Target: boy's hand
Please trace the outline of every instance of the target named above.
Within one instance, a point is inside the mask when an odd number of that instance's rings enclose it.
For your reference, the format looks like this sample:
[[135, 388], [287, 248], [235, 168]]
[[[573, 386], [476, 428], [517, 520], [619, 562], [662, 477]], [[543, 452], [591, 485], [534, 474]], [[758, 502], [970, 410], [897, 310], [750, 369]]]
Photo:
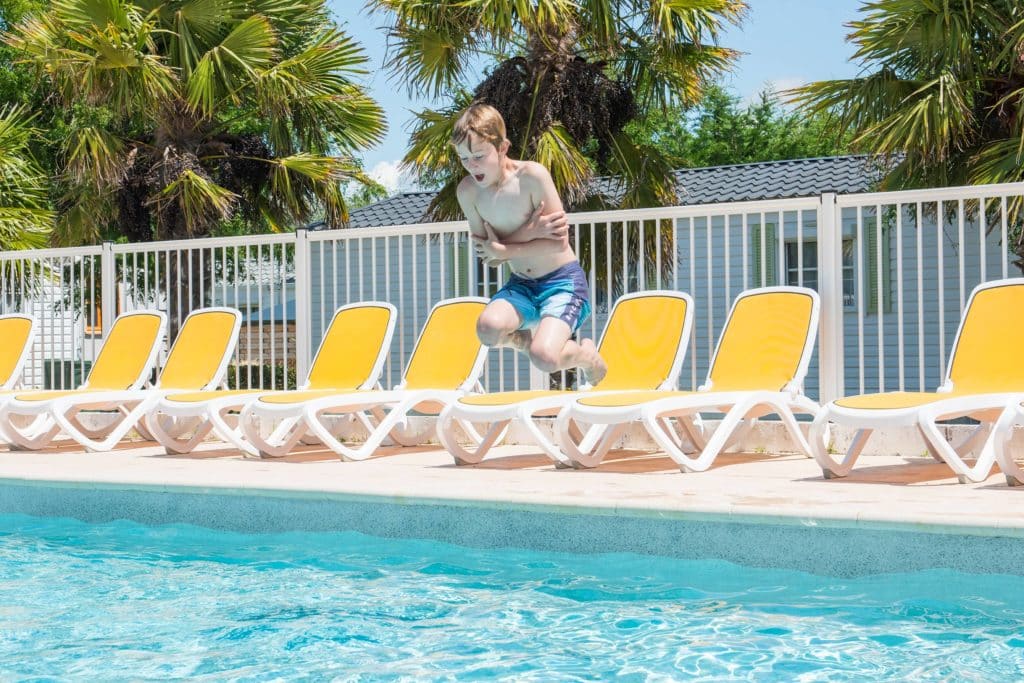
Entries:
[[492, 265], [497, 265], [506, 260], [505, 247], [499, 240], [493, 228], [488, 222], [484, 221], [483, 226], [486, 232], [486, 236], [471, 235], [477, 255], [487, 264]]
[[527, 222], [528, 228], [532, 234], [533, 239], [547, 239], [560, 240], [568, 238], [569, 226], [565, 211], [559, 211], [543, 214], [544, 204], [542, 200], [530, 216]]

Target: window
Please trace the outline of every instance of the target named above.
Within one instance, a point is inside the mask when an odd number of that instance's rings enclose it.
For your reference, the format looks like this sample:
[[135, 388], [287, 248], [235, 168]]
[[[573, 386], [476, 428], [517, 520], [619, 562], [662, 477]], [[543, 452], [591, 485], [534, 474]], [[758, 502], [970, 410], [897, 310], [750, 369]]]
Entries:
[[[785, 245], [785, 268], [786, 284], [790, 286], [799, 286], [801, 272], [804, 286], [818, 290], [817, 243], [812, 240], [804, 240], [802, 251], [802, 264], [800, 250], [797, 241], [787, 241]], [[867, 313], [877, 313], [879, 292], [878, 281], [878, 246], [872, 231], [867, 234], [863, 263], [866, 279], [864, 294]], [[857, 304], [856, 277], [857, 267], [856, 260], [855, 239], [851, 237], [843, 239], [842, 248], [842, 292], [844, 308], [855, 309]], [[883, 274], [881, 292], [884, 305], [883, 312], [889, 312], [891, 305], [890, 291], [891, 287], [888, 264], [888, 247], [884, 242], [882, 252], [882, 270]]]

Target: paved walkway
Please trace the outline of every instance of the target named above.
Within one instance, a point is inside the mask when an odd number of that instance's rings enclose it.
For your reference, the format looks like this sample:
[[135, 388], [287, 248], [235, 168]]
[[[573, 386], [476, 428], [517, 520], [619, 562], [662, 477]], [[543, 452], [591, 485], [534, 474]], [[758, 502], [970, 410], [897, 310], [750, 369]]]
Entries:
[[927, 458], [866, 457], [846, 480], [824, 481], [814, 461], [795, 455], [738, 454], [722, 456], [709, 472], [682, 474], [666, 456], [636, 451], [614, 451], [598, 469], [589, 471], [557, 470], [527, 445], [496, 448], [483, 464], [457, 468], [445, 452], [434, 447], [386, 450], [366, 462], [343, 462], [327, 451], [311, 447], [281, 460], [250, 460], [210, 442], [189, 456], [168, 456], [152, 443], [126, 445], [110, 453], [91, 454], [69, 446], [41, 453], [0, 451], [0, 479], [71, 482], [156, 487], [222, 488], [383, 497], [387, 501], [422, 498], [494, 505], [601, 508], [618, 513], [724, 517], [740, 515], [809, 524], [904, 526], [971, 533], [1024, 535], [1024, 487], [1009, 489], [997, 471], [983, 483], [960, 485], [946, 467]]

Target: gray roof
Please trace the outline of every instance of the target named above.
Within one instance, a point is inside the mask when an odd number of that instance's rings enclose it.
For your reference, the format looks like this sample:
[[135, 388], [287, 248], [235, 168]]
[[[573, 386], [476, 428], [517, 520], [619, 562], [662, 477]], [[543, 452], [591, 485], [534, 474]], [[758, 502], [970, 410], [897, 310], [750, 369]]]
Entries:
[[[850, 193], [867, 191], [873, 188], [880, 176], [877, 162], [866, 156], [838, 156], [682, 169], [675, 171], [677, 190], [683, 205], [719, 203], [814, 196], [827, 192]], [[350, 227], [374, 227], [429, 222], [426, 210], [435, 193], [431, 191], [401, 193], [351, 212]], [[603, 193], [614, 193], [615, 184], [611, 178], [598, 178], [594, 183]], [[323, 229], [322, 223], [309, 229]]]

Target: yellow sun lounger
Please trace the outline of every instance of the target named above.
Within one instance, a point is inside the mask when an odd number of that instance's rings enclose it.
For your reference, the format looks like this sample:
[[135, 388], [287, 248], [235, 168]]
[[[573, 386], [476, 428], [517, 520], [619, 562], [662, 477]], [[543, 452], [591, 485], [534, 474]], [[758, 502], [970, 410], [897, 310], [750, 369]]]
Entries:
[[[414, 411], [426, 415], [437, 415], [448, 403], [479, 386], [478, 379], [482, 370], [487, 348], [481, 345], [475, 332], [476, 322], [488, 301], [477, 296], [443, 300], [432, 308], [410, 357], [401, 383], [392, 390], [376, 390], [341, 392], [332, 390], [291, 392], [258, 398], [246, 405], [241, 414], [240, 423], [246, 438], [264, 456], [281, 457], [309, 431], [344, 460], [362, 460], [370, 457], [387, 437], [401, 445], [416, 445], [434, 432], [434, 426], [418, 431], [407, 428], [409, 414]], [[339, 415], [372, 415], [367, 439], [359, 446], [346, 445], [336, 438], [325, 418]], [[285, 430], [277, 428], [269, 438], [262, 436], [260, 425], [263, 420], [294, 420]]]
[[0, 346], [0, 391], [11, 390], [18, 386], [21, 379], [23, 367], [27, 359], [37, 332], [37, 324], [35, 318], [29, 315], [21, 314], [0, 315], [0, 340], [4, 340]]
[[[972, 291], [956, 336], [943, 383], [935, 392], [889, 392], [846, 397], [827, 404], [812, 425], [811, 442], [815, 456], [826, 478], [843, 477], [850, 472], [873, 430], [896, 427], [918, 427], [933, 458], [948, 464], [961, 482], [985, 480], [996, 460], [995, 443], [989, 436], [1003, 409], [1024, 391], [1024, 364], [1020, 360], [1020, 340], [1024, 338], [1024, 279], [1006, 279], [981, 284]], [[837, 458], [828, 453], [825, 434], [830, 422], [855, 427], [859, 429], [843, 458]], [[949, 444], [938, 428], [937, 421], [967, 416], [980, 421], [976, 429], [957, 445]], [[984, 444], [973, 466], [963, 459], [983, 440]]]
[[[305, 382], [296, 391], [328, 391], [341, 392], [371, 389], [377, 386], [396, 323], [396, 310], [390, 303], [370, 301], [348, 304], [337, 309], [318, 349]], [[259, 397], [271, 395], [294, 396], [295, 392], [260, 389], [173, 393], [162, 397], [146, 416], [146, 424], [150, 431], [169, 453], [189, 453], [212, 431], [220, 438], [250, 455], [257, 455], [257, 450], [245, 438], [237, 422], [237, 416], [246, 405]], [[282, 423], [287, 431], [293, 424], [295, 419]], [[191, 436], [183, 437], [185, 431], [191, 431]], [[296, 442], [303, 434], [293, 435]]]
[[[689, 295], [671, 291], [650, 291], [627, 295], [617, 301], [611, 312], [599, 345], [600, 353], [608, 365], [608, 374], [596, 388], [583, 391], [565, 391], [549, 390], [504, 392], [465, 396], [453, 402], [441, 414], [438, 431], [441, 442], [459, 465], [479, 463], [498, 440], [511, 421], [518, 419], [527, 429], [533, 439], [557, 465], [570, 466], [570, 461], [534, 418], [556, 415], [559, 410], [585, 393], [618, 392], [630, 390], [663, 390], [675, 386], [690, 337], [694, 305]], [[576, 447], [586, 453], [600, 443], [611, 444], [600, 439], [606, 429], [601, 426], [575, 436]], [[470, 449], [459, 443], [458, 427], [472, 442]], [[475, 423], [486, 423], [489, 429], [481, 439]]]
[[[560, 411], [555, 427], [563, 451], [576, 467], [597, 467], [609, 446], [627, 424], [640, 420], [654, 439], [684, 472], [707, 470], [721, 451], [738, 439], [740, 426], [766, 414], [778, 414], [798, 446], [810, 456], [810, 449], [795, 419], [794, 412], [816, 414], [820, 406], [803, 394], [803, 384], [816, 338], [820, 306], [817, 292], [801, 287], [771, 287], [745, 291], [735, 300], [715, 350], [707, 380], [697, 391], [657, 391], [604, 394], [578, 399]], [[575, 436], [586, 425], [614, 425], [603, 437], [607, 442], [588, 454], [577, 447]], [[725, 417], [711, 435], [705, 433], [699, 416], [702, 412], [725, 412]], [[687, 442], [702, 452], [693, 458], [683, 450]]]
[[[115, 321], [84, 383], [76, 389], [51, 391], [45, 390], [15, 392], [0, 405], [0, 422], [7, 442], [26, 449], [43, 449], [62, 431], [92, 450], [107, 450], [122, 437], [141, 415], [141, 411], [128, 409], [127, 404], [143, 403], [146, 395], [141, 388], [152, 372], [166, 328], [166, 316], [158, 311], [141, 310], [121, 315]], [[82, 409], [117, 410], [124, 414], [124, 419], [106, 428], [90, 429], [75, 418]]]

